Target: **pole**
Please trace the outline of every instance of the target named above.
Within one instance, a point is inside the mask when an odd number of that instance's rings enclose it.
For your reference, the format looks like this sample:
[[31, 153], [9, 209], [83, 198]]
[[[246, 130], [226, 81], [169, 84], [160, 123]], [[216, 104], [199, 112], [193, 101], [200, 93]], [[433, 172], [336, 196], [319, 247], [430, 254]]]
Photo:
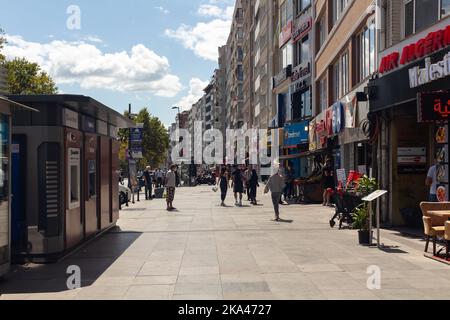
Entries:
[[[131, 132], [132, 128], [129, 128], [128, 145], [128, 152], [129, 156], [128, 167], [128, 172], [129, 182], [128, 182], [130, 190], [131, 190], [132, 198], [132, 204], [136, 203], [135, 202], [134, 197], [134, 191], [133, 186], [131, 180], [131, 173], [130, 160], [134, 160], [132, 159], [131, 144]], [[128, 117], [131, 121], [132, 119], [131, 115], [132, 109], [132, 107], [130, 103], [129, 106], [129, 110]]]

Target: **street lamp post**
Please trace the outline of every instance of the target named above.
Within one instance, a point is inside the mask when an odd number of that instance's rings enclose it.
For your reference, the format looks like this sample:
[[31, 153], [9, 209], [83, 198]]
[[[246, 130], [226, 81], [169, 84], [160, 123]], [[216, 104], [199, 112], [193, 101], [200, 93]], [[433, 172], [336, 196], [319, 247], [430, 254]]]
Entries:
[[[173, 105], [172, 110], [178, 110], [177, 119], [178, 132], [177, 136], [178, 138], [178, 143], [180, 142], [179, 139], [179, 131], [181, 128], [181, 111], [180, 107], [176, 106], [174, 106]], [[181, 184], [182, 176], [182, 164], [181, 162], [180, 169], [180, 182]]]

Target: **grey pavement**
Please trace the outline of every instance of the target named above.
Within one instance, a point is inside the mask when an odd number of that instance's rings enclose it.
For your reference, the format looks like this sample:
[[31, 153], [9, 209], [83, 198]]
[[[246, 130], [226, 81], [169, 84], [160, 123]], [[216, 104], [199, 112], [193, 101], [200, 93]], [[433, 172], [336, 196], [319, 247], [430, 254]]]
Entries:
[[[244, 201], [245, 207], [235, 208], [230, 194], [227, 200], [229, 207], [220, 207], [219, 194], [212, 191], [210, 187], [178, 188], [174, 204], [178, 208], [177, 212], [166, 212], [164, 200], [142, 201], [122, 210], [118, 227], [57, 264], [16, 266], [0, 285], [0, 299], [145, 299], [153, 300], [260, 299], [450, 299], [450, 266], [425, 258], [423, 254], [423, 240], [410, 238], [394, 231], [382, 231], [382, 242], [394, 248], [393, 250], [381, 250], [358, 245], [356, 231], [331, 229], [328, 224], [333, 210], [319, 205], [291, 205], [281, 207], [281, 217], [288, 222], [274, 222], [270, 196], [259, 193], [261, 205], [254, 208]], [[66, 270], [71, 264], [81, 267], [81, 288], [68, 291]], [[367, 282], [370, 275], [366, 272], [371, 265], [381, 269], [381, 289], [368, 290]]]

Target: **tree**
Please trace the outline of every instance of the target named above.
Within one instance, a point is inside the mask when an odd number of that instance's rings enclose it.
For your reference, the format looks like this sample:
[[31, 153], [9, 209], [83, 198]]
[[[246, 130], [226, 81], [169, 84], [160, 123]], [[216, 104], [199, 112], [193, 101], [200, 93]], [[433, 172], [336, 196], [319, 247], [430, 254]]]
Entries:
[[6, 42], [5, 34], [3, 29], [1, 27], [0, 30], [0, 63], [4, 63], [3, 62], [5, 58], [5, 57], [1, 52], [2, 48], [3, 50], [4, 45]]
[[9, 94], [57, 94], [58, 90], [54, 82], [46, 72], [42, 71], [40, 66], [36, 63], [32, 63], [23, 58], [14, 58], [16, 59], [2, 62], [7, 71], [7, 83]]
[[[141, 169], [149, 165], [153, 168], [161, 167], [164, 164], [169, 146], [169, 137], [166, 129], [159, 118], [151, 115], [147, 108], [145, 108], [140, 111], [138, 115], [131, 119], [136, 123], [144, 123], [143, 134], [143, 141], [142, 146], [144, 159], [139, 160], [138, 164]], [[119, 139], [121, 142], [120, 157], [121, 165], [126, 165], [126, 151], [128, 147], [129, 129], [121, 129], [119, 132]], [[124, 116], [128, 117], [128, 112], [124, 112]]]

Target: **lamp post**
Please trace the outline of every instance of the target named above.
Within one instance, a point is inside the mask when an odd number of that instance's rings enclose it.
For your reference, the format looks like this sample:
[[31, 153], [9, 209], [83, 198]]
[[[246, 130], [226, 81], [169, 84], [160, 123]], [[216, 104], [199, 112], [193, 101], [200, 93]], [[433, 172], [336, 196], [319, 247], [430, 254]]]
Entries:
[[[177, 138], [179, 144], [181, 142], [179, 136], [179, 131], [181, 128], [181, 111], [180, 107], [176, 106], [174, 106], [173, 105], [172, 110], [178, 110], [177, 116], [178, 134], [177, 133], [178, 140]], [[181, 162], [180, 169], [180, 182], [181, 184], [182, 174], [182, 164]], [[180, 155], [181, 157], [181, 154]]]

